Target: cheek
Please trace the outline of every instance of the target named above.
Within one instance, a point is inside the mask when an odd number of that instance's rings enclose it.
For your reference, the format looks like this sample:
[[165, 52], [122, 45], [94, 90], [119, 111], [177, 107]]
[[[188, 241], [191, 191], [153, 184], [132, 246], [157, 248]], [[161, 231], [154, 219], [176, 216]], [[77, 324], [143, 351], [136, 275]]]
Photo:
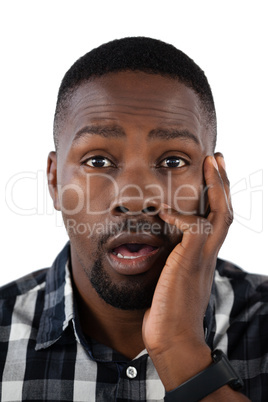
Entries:
[[113, 178], [105, 174], [96, 174], [92, 175], [83, 175], [83, 177], [77, 179], [73, 178], [72, 182], [64, 185], [59, 190], [59, 196], [62, 214], [74, 217], [83, 216], [87, 221], [86, 216], [91, 220], [91, 216], [96, 214], [101, 215], [109, 212], [111, 201], [115, 198], [117, 191], [116, 183]]
[[101, 237], [104, 236], [107, 230], [107, 216], [110, 210], [110, 205], [113, 193], [112, 185], [110, 180], [104, 177], [90, 177], [85, 176], [77, 178], [72, 177], [72, 182], [62, 186], [60, 193], [61, 211], [66, 230], [72, 243], [80, 257], [85, 258], [89, 257], [94, 259], [98, 253], [99, 249], [99, 242]]
[[71, 241], [80, 256], [89, 256], [94, 259], [98, 253], [100, 239], [107, 231], [107, 216], [110, 210], [110, 205], [115, 193], [115, 186], [112, 180], [106, 175], [73, 175], [70, 180], [61, 186], [59, 191], [62, 216], [66, 230]]

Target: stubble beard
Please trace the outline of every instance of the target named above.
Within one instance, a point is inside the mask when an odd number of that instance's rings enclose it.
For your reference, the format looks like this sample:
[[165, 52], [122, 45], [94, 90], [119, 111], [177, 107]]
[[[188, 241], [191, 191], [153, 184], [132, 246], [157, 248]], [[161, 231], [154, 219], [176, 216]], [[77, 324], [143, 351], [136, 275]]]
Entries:
[[156, 283], [147, 285], [143, 281], [140, 274], [139, 278], [129, 277], [127, 283], [115, 284], [105, 270], [101, 258], [100, 258], [96, 259], [90, 272], [85, 271], [93, 287], [101, 298], [108, 304], [116, 308], [124, 310], [143, 310], [148, 309], [151, 305]]
[[[103, 248], [107, 244], [107, 240], [115, 234], [107, 232], [108, 233], [100, 237], [93, 237], [91, 238], [95, 251], [91, 256], [93, 263], [89, 266], [84, 262], [88, 259], [83, 257], [85, 248], [80, 245], [82, 244], [77, 243], [75, 238], [72, 239], [75, 246], [77, 257], [88, 279], [100, 298], [108, 304], [116, 308], [123, 310], [147, 310], [151, 305], [155, 289], [161, 272], [149, 281], [145, 273], [143, 274], [126, 276], [121, 282], [115, 282], [105, 269], [103, 260], [105, 252], [103, 252]], [[172, 242], [172, 236], [166, 236], [165, 239], [167, 250], [171, 251], [174, 246], [174, 236]], [[150, 225], [151, 223], [143, 219], [139, 220], [134, 220], [139, 224], [146, 224]], [[128, 226], [129, 222], [126, 220], [120, 230], [129, 230]], [[178, 241], [178, 236], [175, 232], [176, 242]]]

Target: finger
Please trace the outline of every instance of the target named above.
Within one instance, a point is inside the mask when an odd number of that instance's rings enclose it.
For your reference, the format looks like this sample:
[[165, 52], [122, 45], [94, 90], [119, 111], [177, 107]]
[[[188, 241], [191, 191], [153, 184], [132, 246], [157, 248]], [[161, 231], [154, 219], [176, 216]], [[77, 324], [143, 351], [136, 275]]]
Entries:
[[[225, 238], [233, 219], [232, 212], [230, 208], [227, 195], [225, 189], [228, 185], [227, 180], [227, 176], [224, 172], [222, 165], [218, 166], [216, 159], [209, 155], [205, 160], [204, 165], [204, 174], [208, 191], [208, 199], [210, 207], [210, 212], [207, 219], [210, 221], [213, 226], [213, 236], [212, 234], [209, 243], [210, 253], [212, 249], [219, 250]], [[224, 183], [220, 173], [220, 169], [224, 176], [225, 184]]]
[[228, 203], [228, 205], [232, 213], [233, 213], [231, 198], [230, 187], [230, 183], [227, 174], [226, 170], [226, 166], [224, 158], [222, 154], [220, 153], [215, 153], [214, 157], [215, 157], [219, 170], [220, 175], [223, 182], [224, 187]]
[[180, 263], [178, 258], [183, 257], [190, 261], [192, 261], [198, 257], [199, 259], [202, 254], [202, 249], [204, 246], [208, 236], [211, 232], [212, 229], [211, 224], [208, 220], [204, 218], [191, 215], [183, 215], [179, 213], [171, 208], [167, 206], [163, 207], [163, 205], [159, 213], [160, 218], [170, 225], [175, 225], [178, 230], [182, 233], [182, 237], [181, 241], [174, 249], [170, 256], [175, 262]]
[[219, 211], [223, 212], [227, 210], [228, 208], [227, 202], [227, 198], [223, 181], [221, 177], [218, 164], [216, 160], [213, 156], [207, 156], [204, 162], [204, 173], [206, 184], [208, 188], [208, 193], [210, 209], [213, 212], [217, 212]]

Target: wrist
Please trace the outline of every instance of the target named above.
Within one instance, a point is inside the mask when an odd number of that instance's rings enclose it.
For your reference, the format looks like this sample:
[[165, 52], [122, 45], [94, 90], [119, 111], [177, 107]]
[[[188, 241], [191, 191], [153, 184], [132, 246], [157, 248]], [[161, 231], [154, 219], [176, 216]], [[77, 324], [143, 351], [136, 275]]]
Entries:
[[212, 354], [213, 363], [207, 368], [203, 370], [176, 388], [166, 393], [165, 402], [171, 402], [179, 400], [186, 400], [189, 402], [197, 402], [218, 390], [228, 384], [233, 390], [237, 390], [243, 388], [243, 382], [239, 375], [237, 374], [224, 353], [220, 350], [215, 350]]
[[205, 344], [190, 345], [186, 344], [176, 344], [163, 351], [164, 350], [152, 353], [149, 352], [151, 358], [162, 382], [167, 392], [177, 387], [186, 381], [211, 365], [212, 361], [211, 352], [210, 348]]

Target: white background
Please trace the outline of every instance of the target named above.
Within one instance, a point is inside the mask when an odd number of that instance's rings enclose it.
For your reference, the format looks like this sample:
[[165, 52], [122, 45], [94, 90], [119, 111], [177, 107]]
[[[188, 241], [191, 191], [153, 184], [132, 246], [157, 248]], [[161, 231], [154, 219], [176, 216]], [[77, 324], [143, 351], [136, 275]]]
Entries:
[[[96, 46], [113, 39], [128, 36], [150, 36], [171, 43], [185, 52], [197, 62], [205, 71], [213, 90], [218, 117], [218, 141], [217, 150], [224, 153], [232, 186], [235, 220], [227, 239], [220, 253], [221, 257], [233, 261], [247, 270], [259, 273], [268, 273], [266, 251], [268, 237], [266, 205], [267, 201], [267, 134], [267, 106], [268, 80], [267, 41], [268, 37], [266, 1], [190, 1], [100, 1], [64, 1], [60, 0], [46, 1], [2, 1], [0, 10], [1, 64], [1, 261], [0, 285], [29, 272], [50, 265], [67, 239], [60, 217], [53, 212], [52, 203], [46, 190], [45, 167], [48, 152], [53, 149], [52, 132], [53, 115], [58, 87], [65, 72], [76, 59]], [[28, 216], [17, 213], [23, 209], [33, 214]], [[20, 181], [20, 174], [29, 178]]]

